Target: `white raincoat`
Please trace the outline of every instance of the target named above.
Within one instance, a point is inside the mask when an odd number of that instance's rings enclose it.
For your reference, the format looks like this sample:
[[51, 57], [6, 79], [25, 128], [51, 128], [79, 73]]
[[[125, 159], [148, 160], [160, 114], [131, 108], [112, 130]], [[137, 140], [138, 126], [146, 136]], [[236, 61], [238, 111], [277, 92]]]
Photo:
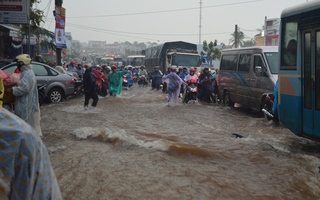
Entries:
[[13, 95], [16, 96], [15, 106], [14, 113], [22, 119], [24, 120], [34, 128], [39, 136], [43, 136], [42, 135], [40, 124], [40, 112], [38, 96], [37, 83], [34, 72], [33, 71], [31, 65], [23, 65], [21, 68], [21, 73], [19, 82], [17, 87], [13, 87]]

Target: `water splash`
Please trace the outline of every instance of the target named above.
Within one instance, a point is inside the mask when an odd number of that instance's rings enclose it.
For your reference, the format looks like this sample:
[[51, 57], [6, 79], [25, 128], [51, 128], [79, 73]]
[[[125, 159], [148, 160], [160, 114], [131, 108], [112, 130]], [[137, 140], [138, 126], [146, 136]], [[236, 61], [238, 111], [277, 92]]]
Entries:
[[166, 140], [166, 137], [154, 136], [157, 134], [142, 134], [145, 136], [151, 135], [152, 138], [162, 138], [152, 141], [146, 141], [137, 137], [133, 134], [129, 134], [123, 129], [111, 129], [107, 128], [103, 129], [100, 128], [82, 127], [75, 130], [74, 133], [78, 139], [96, 138], [113, 144], [120, 143], [142, 147], [148, 149], [152, 149], [154, 150], [167, 152], [171, 154], [180, 155], [193, 155], [201, 157], [209, 157], [210, 153], [206, 150], [197, 147], [193, 145], [180, 143], [175, 142], [175, 139], [168, 137]]

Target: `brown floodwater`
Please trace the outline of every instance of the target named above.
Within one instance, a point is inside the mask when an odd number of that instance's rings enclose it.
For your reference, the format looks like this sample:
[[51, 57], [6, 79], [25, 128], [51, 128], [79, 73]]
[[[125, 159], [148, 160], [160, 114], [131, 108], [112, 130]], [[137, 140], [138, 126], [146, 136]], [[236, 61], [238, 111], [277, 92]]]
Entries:
[[276, 125], [248, 109], [239, 106], [235, 108], [226, 107], [221, 104], [180, 104], [175, 107], [168, 107], [166, 103], [166, 95], [159, 91], [139, 87], [135, 84], [131, 90], [124, 90], [121, 96], [114, 98], [110, 97], [100, 98], [96, 110], [84, 111], [83, 107], [84, 97], [71, 98], [61, 103], [41, 106], [42, 118], [41, 124], [44, 135], [43, 139], [51, 155], [51, 160], [64, 199], [86, 200], [93, 199], [238, 199], [320, 199], [320, 143], [298, 137], [281, 125]]

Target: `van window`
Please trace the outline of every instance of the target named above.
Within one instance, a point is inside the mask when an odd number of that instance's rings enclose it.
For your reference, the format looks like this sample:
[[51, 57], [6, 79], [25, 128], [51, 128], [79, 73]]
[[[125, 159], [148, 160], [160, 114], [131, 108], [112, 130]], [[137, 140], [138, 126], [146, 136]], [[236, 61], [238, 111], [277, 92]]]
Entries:
[[237, 65], [237, 55], [226, 55], [222, 56], [220, 67], [220, 70], [227, 70], [236, 71]]
[[263, 70], [265, 67], [265, 66], [261, 55], [254, 55], [254, 64], [253, 69], [255, 73], [256, 71], [255, 72], [256, 66], [260, 66]]
[[239, 60], [239, 64], [238, 71], [247, 72], [249, 72], [250, 66], [251, 54], [241, 54]]

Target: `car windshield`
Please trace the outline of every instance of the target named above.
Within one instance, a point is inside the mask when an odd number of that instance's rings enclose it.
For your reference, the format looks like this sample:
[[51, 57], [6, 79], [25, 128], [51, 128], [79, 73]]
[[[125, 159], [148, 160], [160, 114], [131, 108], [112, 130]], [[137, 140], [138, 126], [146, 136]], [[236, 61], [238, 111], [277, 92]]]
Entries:
[[278, 58], [278, 52], [268, 52], [264, 54], [266, 55], [265, 56], [267, 60], [268, 64], [270, 68], [271, 73], [274, 74], [278, 74], [278, 67], [279, 69], [278, 63], [279, 65]]
[[200, 66], [201, 62], [200, 61], [200, 56], [198, 55], [181, 54], [175, 54], [171, 57], [173, 58], [172, 63], [173, 65], [180, 66], [189, 66], [196, 67]]
[[136, 57], [134, 58], [128, 58], [127, 61], [129, 65], [135, 66], [139, 66], [144, 65], [144, 59], [141, 57]]

